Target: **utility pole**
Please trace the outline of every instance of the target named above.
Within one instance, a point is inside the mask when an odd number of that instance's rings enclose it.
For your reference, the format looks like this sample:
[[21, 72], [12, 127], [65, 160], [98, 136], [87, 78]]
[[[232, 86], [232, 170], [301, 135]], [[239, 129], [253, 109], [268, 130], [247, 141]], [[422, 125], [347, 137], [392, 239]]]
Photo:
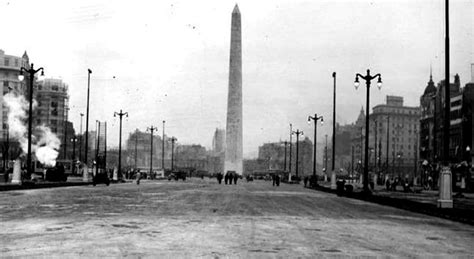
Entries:
[[121, 150], [122, 132], [122, 117], [124, 116], [128, 117], [128, 112], [122, 112], [122, 108], [119, 113], [115, 112], [114, 113], [114, 117], [119, 116], [120, 121], [119, 134], [119, 146], [118, 171], [118, 175], [121, 175]]
[[173, 173], [174, 167], [174, 144], [176, 140], [177, 142], [177, 138], [173, 137], [171, 139], [171, 150], [172, 148], [171, 153], [171, 170]]
[[[290, 122], [290, 135], [289, 152], [289, 177], [291, 177], [291, 173], [292, 159], [292, 131], [293, 133], [292, 128], [292, 124]], [[290, 178], [289, 180], [291, 180]]]
[[79, 144], [79, 161], [82, 162], [82, 141], [83, 137], [82, 132], [82, 122], [84, 114], [82, 113], [80, 113], [81, 118], [80, 125], [80, 133], [79, 137], [80, 135]]
[[282, 171], [286, 171], [287, 167], [287, 147], [288, 141], [284, 141], [284, 170]]
[[64, 122], [64, 150], [63, 159], [67, 160], [67, 128], [68, 112], [69, 108], [67, 107], [65, 107]]
[[374, 125], [375, 130], [374, 137], [375, 141], [374, 142], [374, 174], [376, 174], [377, 160], [377, 156], [378, 158], [377, 153], [377, 120], [374, 120], [375, 125]]
[[135, 136], [135, 169], [137, 169], [137, 151], [138, 135], [138, 129], [136, 129]]
[[146, 131], [150, 131], [151, 140], [150, 157], [150, 177], [152, 174], [152, 168], [153, 152], [153, 132], [158, 130], [157, 129], [157, 128], [152, 125], [146, 129], [148, 130]]
[[389, 170], [389, 140], [390, 122], [390, 118], [391, 117], [387, 116], [387, 126], [386, 149], [386, 174], [388, 174]]
[[[333, 91], [333, 127], [332, 146], [332, 172], [334, 172], [335, 168], [335, 163], [336, 157], [335, 159], [336, 141], [336, 72], [333, 72], [332, 76], [334, 79], [333, 86], [334, 84]], [[327, 171], [327, 166], [326, 169]]]
[[325, 143], [326, 141], [325, 146], [325, 170], [327, 173], [328, 169], [328, 153], [327, 155], [328, 147], [328, 136], [329, 135], [325, 134]]
[[97, 138], [96, 151], [96, 156], [95, 160], [96, 164], [96, 176], [98, 172], [99, 163], [98, 159], [100, 143], [99, 141], [100, 137], [100, 121], [96, 120], [97, 125], [98, 123], [97, 131], [97, 135], [96, 133]]
[[163, 120], [163, 124], [162, 139], [162, 168], [163, 172], [165, 168], [164, 165], [164, 156], [165, 148], [164, 150], [165, 142], [165, 120]]
[[87, 157], [88, 155], [88, 134], [89, 116], [89, 107], [90, 89], [90, 74], [92, 73], [91, 69], [88, 69], [88, 79], [87, 98], [87, 102], [86, 121], [86, 130], [85, 135], [86, 133], [85, 144], [85, 161], [84, 161], [87, 166], [88, 163]]

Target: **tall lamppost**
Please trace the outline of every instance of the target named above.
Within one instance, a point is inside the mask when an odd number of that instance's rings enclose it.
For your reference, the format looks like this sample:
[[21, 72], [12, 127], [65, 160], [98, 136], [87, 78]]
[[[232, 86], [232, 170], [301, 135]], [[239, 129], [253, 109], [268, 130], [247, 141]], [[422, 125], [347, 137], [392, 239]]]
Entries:
[[119, 116], [120, 120], [119, 135], [119, 152], [118, 171], [118, 175], [121, 175], [121, 149], [122, 131], [122, 117], [124, 116], [128, 117], [128, 112], [122, 112], [122, 108], [120, 111], [121, 112], [114, 112], [114, 117]]
[[85, 156], [84, 163], [86, 164], [86, 168], [87, 168], [88, 160], [88, 134], [89, 116], [89, 108], [90, 90], [90, 74], [92, 73], [91, 69], [88, 69], [88, 77], [87, 96], [87, 100], [86, 119], [86, 123], [85, 142]]
[[173, 137], [171, 139], [171, 170], [173, 173], [174, 167], [174, 144], [176, 140], [177, 142], [177, 138]]
[[[308, 116], [308, 123], [311, 123], [309, 122], [314, 121], [314, 142], [313, 161], [313, 177], [315, 180], [314, 185], [317, 185], [316, 168], [316, 160], [317, 154], [316, 156], [317, 150], [317, 121], [320, 120], [322, 126], [324, 120], [323, 117], [324, 116], [319, 116], [316, 114], [313, 115], [315, 116]], [[298, 139], [298, 135], [297, 133], [297, 137]]]
[[83, 137], [82, 130], [82, 122], [84, 114], [82, 113], [80, 113], [81, 118], [80, 125], [79, 146], [79, 161], [83, 162], [82, 161], [82, 141]]
[[370, 93], [370, 88], [371, 80], [378, 78], [377, 85], [380, 91], [382, 85], [381, 74], [377, 74], [374, 76], [370, 75], [370, 71], [371, 70], [367, 69], [367, 75], [364, 76], [358, 73], [357, 72], [354, 84], [356, 89], [360, 86], [359, 79], [360, 78], [366, 81], [366, 116], [365, 121], [366, 119], [365, 136], [365, 154], [364, 165], [363, 188], [363, 192], [367, 194], [371, 192], [370, 191], [368, 185], [368, 149], [369, 125]]
[[292, 134], [296, 134], [296, 164], [295, 162], [296, 170], [296, 175], [295, 173], [297, 180], [298, 178], [298, 171], [299, 167], [298, 165], [299, 159], [298, 161], [299, 147], [299, 135], [303, 135], [304, 133], [298, 129], [297, 130], [292, 132]]
[[328, 145], [327, 139], [328, 141], [328, 136], [329, 135], [325, 134], [325, 152], [324, 157], [325, 159], [324, 163], [325, 161], [325, 173], [328, 169], [328, 163], [327, 165], [328, 159], [328, 153], [327, 155], [328, 148], [327, 143]]
[[146, 131], [150, 131], [151, 140], [150, 157], [150, 178], [152, 174], [152, 167], [153, 151], [153, 132], [158, 130], [157, 129], [157, 128], [152, 125], [149, 127], [148, 127]]
[[27, 169], [28, 175], [31, 175], [33, 172], [31, 165], [32, 159], [31, 149], [32, 139], [32, 124], [33, 116], [32, 112], [33, 98], [33, 92], [34, 76], [37, 72], [41, 71], [40, 75], [41, 79], [44, 77], [44, 70], [41, 66], [40, 68], [35, 70], [34, 68], [34, 64], [32, 62], [30, 68], [21, 67], [20, 69], [20, 73], [18, 77], [19, 80], [23, 82], [24, 78], [23, 72], [25, 72], [29, 74], [30, 85], [29, 88], [29, 104], [28, 131], [28, 142], [27, 165]]

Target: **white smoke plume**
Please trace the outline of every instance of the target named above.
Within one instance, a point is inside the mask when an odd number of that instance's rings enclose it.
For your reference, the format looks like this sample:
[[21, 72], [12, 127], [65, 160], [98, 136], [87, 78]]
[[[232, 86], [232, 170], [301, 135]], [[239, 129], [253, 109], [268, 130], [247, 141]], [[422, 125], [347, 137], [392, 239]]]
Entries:
[[42, 125], [35, 128], [40, 132], [37, 143], [36, 143], [34, 148], [37, 159], [45, 165], [50, 166], [55, 166], [58, 155], [59, 154], [57, 150], [60, 148], [61, 143], [58, 137], [53, 133], [51, 131], [48, 127]]
[[[23, 153], [22, 156], [27, 152], [28, 144], [27, 133], [28, 135], [27, 127], [24, 123], [28, 117], [27, 113], [29, 108], [29, 104], [26, 100], [23, 95], [17, 95], [13, 93], [9, 93], [2, 97], [9, 111], [8, 116], [9, 132], [11, 137], [19, 141]], [[38, 161], [45, 165], [54, 166], [56, 162], [56, 159], [59, 153], [57, 151], [60, 147], [61, 142], [58, 138], [48, 127], [42, 125], [36, 127], [32, 134], [36, 134], [32, 136], [32, 152], [34, 152]], [[36, 102], [34, 102], [32, 106], [36, 107]]]

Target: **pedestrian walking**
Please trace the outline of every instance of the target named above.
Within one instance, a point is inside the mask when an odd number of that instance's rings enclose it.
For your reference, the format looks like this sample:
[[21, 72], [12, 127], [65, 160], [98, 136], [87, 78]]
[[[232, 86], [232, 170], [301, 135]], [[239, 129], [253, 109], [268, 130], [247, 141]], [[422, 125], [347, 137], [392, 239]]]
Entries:
[[308, 180], [308, 176], [305, 176], [304, 179], [304, 187], [307, 187]]
[[272, 185], [275, 186], [276, 182], [276, 180], [275, 175], [272, 175]]
[[276, 185], [279, 186], [280, 184], [280, 176], [278, 175], [276, 175]]
[[235, 173], [233, 177], [234, 179], [234, 183], [236, 186], [237, 182], [239, 176], [236, 174]]
[[138, 186], [140, 183], [141, 174], [140, 171], [137, 171], [136, 174], [136, 180]]

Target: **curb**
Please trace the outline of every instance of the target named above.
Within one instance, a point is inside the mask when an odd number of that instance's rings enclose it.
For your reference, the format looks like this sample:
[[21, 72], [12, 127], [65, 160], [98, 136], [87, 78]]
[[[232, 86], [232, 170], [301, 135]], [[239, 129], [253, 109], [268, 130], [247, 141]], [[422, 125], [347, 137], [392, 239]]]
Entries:
[[374, 195], [365, 195], [361, 193], [357, 192], [347, 193], [348, 192], [339, 193], [335, 190], [330, 189], [326, 187], [320, 186], [312, 188], [307, 188], [330, 193], [337, 194], [338, 196], [350, 198], [374, 203], [378, 204], [397, 208], [413, 212], [446, 219], [471, 225], [474, 225], [474, 210], [468, 210], [456, 208], [450, 209], [442, 209], [433, 204], [417, 202], [412, 200], [389, 197], [385, 197]]

